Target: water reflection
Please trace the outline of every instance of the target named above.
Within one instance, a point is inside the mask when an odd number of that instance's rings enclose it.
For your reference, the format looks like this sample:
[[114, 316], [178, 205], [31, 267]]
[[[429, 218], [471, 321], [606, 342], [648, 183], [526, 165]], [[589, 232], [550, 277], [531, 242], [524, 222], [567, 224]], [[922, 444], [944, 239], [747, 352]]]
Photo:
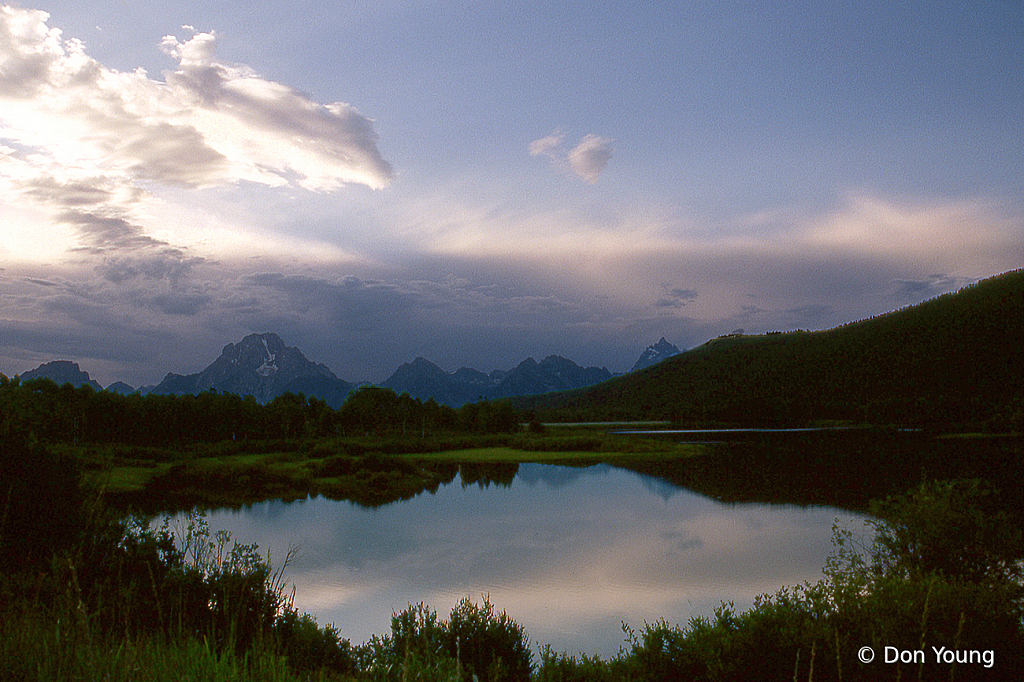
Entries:
[[721, 503], [655, 479], [604, 465], [584, 468], [523, 464], [510, 485], [463, 484], [461, 477], [431, 494], [373, 509], [320, 498], [297, 503], [266, 502], [241, 511], [218, 511], [209, 515], [212, 529], [226, 528], [240, 542], [256, 542], [279, 560], [293, 544], [300, 547], [300, 557], [288, 570], [297, 608], [315, 615], [320, 623], [335, 623], [353, 644], [389, 631], [391, 614], [411, 603], [425, 602], [446, 618], [454, 603], [466, 595], [478, 601], [485, 595], [525, 626], [532, 640], [571, 653], [613, 656], [623, 642], [622, 621], [636, 628], [664, 617], [671, 623], [685, 623], [692, 615], [709, 614], [723, 600], [733, 600], [737, 608], [748, 608], [756, 595], [821, 577], [821, 568], [831, 549], [831, 525], [836, 518], [853, 525], [860, 517], [833, 508]]

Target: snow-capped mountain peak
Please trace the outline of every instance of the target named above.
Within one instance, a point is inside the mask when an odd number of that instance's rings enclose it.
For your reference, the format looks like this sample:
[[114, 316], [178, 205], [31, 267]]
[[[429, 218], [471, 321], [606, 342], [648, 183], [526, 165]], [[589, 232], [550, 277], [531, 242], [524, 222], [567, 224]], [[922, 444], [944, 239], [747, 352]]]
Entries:
[[640, 356], [630, 371], [636, 371], [651, 366], [680, 353], [680, 349], [662, 337], [657, 343], [646, 348]]

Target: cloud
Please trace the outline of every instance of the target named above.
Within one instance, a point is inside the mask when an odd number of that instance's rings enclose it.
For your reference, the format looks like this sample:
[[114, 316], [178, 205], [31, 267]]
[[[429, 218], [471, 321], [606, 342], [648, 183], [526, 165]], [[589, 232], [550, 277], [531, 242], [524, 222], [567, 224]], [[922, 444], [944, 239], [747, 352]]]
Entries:
[[118, 256], [107, 258], [94, 269], [105, 279], [113, 284], [118, 284], [141, 277], [150, 280], [166, 280], [175, 285], [188, 276], [194, 267], [205, 262], [203, 258], [187, 255], [178, 249], [169, 248], [154, 251], [140, 256]]
[[216, 60], [214, 33], [197, 33], [190, 39], [182, 43], [172, 36], [164, 36], [162, 47], [167, 54], [179, 60], [179, 69], [166, 75], [166, 87], [188, 102], [193, 113], [188, 119], [202, 135], [202, 139], [226, 157], [233, 172], [269, 184], [279, 184], [290, 172], [300, 175], [298, 183], [309, 190], [332, 190], [345, 183], [356, 183], [379, 189], [388, 186], [394, 172], [376, 147], [377, 138], [372, 122], [347, 103], [338, 102], [321, 105], [287, 86], [263, 79], [247, 67], [226, 64]]
[[593, 184], [597, 182], [599, 176], [608, 164], [612, 156], [612, 139], [590, 134], [585, 135], [576, 146], [566, 153], [561, 146], [565, 135], [557, 130], [550, 135], [534, 140], [528, 144], [529, 153], [534, 156], [542, 155], [551, 158], [557, 165], [564, 166], [588, 183]]
[[213, 301], [213, 297], [208, 294], [196, 292], [185, 292], [173, 291], [149, 296], [139, 301], [140, 304], [151, 307], [167, 315], [184, 316], [194, 316]]
[[894, 296], [897, 300], [904, 302], [919, 302], [958, 289], [977, 280], [956, 277], [948, 274], [937, 273], [920, 280], [897, 280]]
[[834, 306], [821, 304], [809, 304], [788, 309], [784, 311], [785, 315], [799, 322], [813, 323], [823, 318], [834, 316], [835, 312]]
[[62, 38], [60, 30], [47, 27], [47, 13], [4, 6], [0, 12], [0, 95], [5, 105], [3, 135], [72, 164], [90, 162], [135, 179], [149, 179], [189, 187], [231, 183], [242, 179], [278, 186], [294, 175], [299, 185], [311, 190], [329, 190], [350, 182], [381, 189], [393, 178], [392, 168], [380, 155], [372, 122], [347, 103], [320, 104], [287, 86], [263, 79], [249, 67], [223, 63], [216, 58], [214, 33], [196, 33], [183, 43], [173, 36], [165, 36], [160, 47], [179, 62], [176, 69], [165, 74], [165, 82], [152, 79], [141, 69], [127, 74], [103, 66], [86, 54], [83, 42]]
[[599, 175], [607, 165], [612, 155], [611, 139], [588, 134], [581, 141], [578, 145], [569, 152], [568, 157], [571, 166], [575, 173], [589, 183], [596, 183]]
[[999, 270], [1009, 269], [1022, 260], [1020, 216], [1009, 214], [1001, 203], [981, 198], [969, 199], [935, 199], [915, 200], [882, 198], [866, 194], [850, 194], [839, 207], [804, 224], [799, 240], [810, 248], [868, 256], [875, 258], [897, 256], [967, 270], [991, 271], [993, 261], [1003, 261], [1006, 266], [998, 266]]
[[689, 303], [698, 298], [698, 292], [693, 289], [685, 289], [674, 287], [671, 288], [667, 285], [663, 285], [666, 290], [666, 294], [658, 299], [655, 303], [655, 307], [677, 309], [685, 307]]
[[533, 141], [529, 143], [528, 147], [530, 154], [534, 156], [543, 155], [556, 158], [560, 155], [559, 148], [565, 135], [557, 131], [550, 135]]
[[[124, 73], [105, 66], [88, 55], [84, 44], [47, 25], [48, 13], [5, 6], [0, 7], [0, 199], [12, 206], [30, 206], [43, 211], [56, 235], [56, 225], [65, 224], [64, 242], [76, 241], [77, 251], [95, 254], [176, 247], [162, 237], [151, 235], [158, 192], [172, 188], [192, 189], [227, 186], [246, 181], [272, 187], [294, 185], [310, 191], [331, 191], [349, 183], [383, 189], [395, 175], [379, 151], [372, 121], [345, 102], [319, 103], [285, 85], [262, 78], [249, 67], [225, 63], [217, 59], [215, 33], [196, 33], [183, 42], [169, 35], [160, 43], [165, 53], [178, 62], [160, 82], [142, 69]], [[76, 250], [72, 243], [64, 243], [64, 252]]]

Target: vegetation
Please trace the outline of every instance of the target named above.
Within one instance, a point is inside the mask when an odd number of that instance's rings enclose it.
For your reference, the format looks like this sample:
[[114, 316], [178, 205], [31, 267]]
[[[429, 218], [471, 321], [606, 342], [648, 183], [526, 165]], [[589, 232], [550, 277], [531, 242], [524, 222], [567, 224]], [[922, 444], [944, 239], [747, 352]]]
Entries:
[[1019, 269], [912, 307], [828, 331], [775, 333], [761, 336], [730, 336], [716, 339], [645, 370], [619, 377], [587, 389], [515, 399], [517, 408], [535, 411], [545, 422], [620, 419], [671, 419], [678, 423], [700, 425], [794, 426], [822, 421], [997, 432], [1024, 431], [1024, 271]]
[[[541, 648], [536, 661], [525, 629], [489, 602], [459, 601], [445, 621], [424, 604], [394, 614], [390, 633], [356, 646], [340, 638], [334, 626], [323, 626], [293, 608], [283, 580], [289, 557], [275, 571], [255, 546], [240, 545], [224, 533], [211, 534], [202, 515], [193, 512], [181, 526], [151, 528], [142, 518], [110, 515], [79, 486], [76, 467], [28, 439], [8, 432], [3, 441], [4, 514], [0, 519], [0, 569], [7, 578], [0, 585], [0, 678], [15, 680], [303, 680], [308, 679], [365, 680], [750, 680], [1019, 679], [1024, 671], [1024, 539], [1009, 497], [976, 480], [923, 484], [909, 493], [873, 504], [876, 531], [870, 542], [842, 528], [835, 528], [836, 549], [821, 580], [760, 597], [751, 610], [738, 614], [729, 603], [682, 626], [664, 622], [648, 623], [636, 633], [624, 625], [625, 645], [608, 661]], [[68, 473], [58, 485], [33, 488], [14, 484], [11, 471], [25, 471], [28, 461], [52, 470], [66, 465]], [[56, 504], [67, 517], [41, 542], [33, 535], [51, 524], [45, 515]], [[866, 645], [878, 656], [867, 664], [857, 654]], [[904, 656], [885, 664], [886, 646]], [[935, 661], [937, 650], [952, 657]]]
[[[293, 499], [317, 494], [375, 506], [410, 497], [451, 480], [459, 469], [442, 453], [492, 447], [524, 448], [524, 436], [514, 436], [520, 417], [507, 402], [468, 404], [457, 410], [376, 387], [365, 387], [353, 393], [341, 409], [335, 411], [318, 399], [288, 393], [263, 406], [250, 397], [210, 392], [196, 396], [120, 395], [41, 379], [23, 382], [0, 375], [0, 423], [25, 435], [31, 442], [43, 444], [68, 461], [75, 460], [87, 469], [87, 482], [105, 493], [112, 504], [150, 512], [204, 506], [239, 505], [270, 498]], [[18, 472], [19, 485], [48, 485], [45, 472]], [[572, 439], [554, 438], [541, 449], [564, 451]], [[436, 462], [421, 456], [441, 452]]]
[[[720, 442], [697, 444], [699, 456], [619, 459], [615, 464], [725, 502], [748, 502], [826, 505], [868, 513], [871, 501], [902, 493], [925, 480], [983, 479], [998, 487], [1017, 485], [1024, 471], [1024, 440], [1020, 435], [976, 436], [968, 438], [937, 437], [927, 432], [886, 429], [844, 429], [806, 432], [759, 434], [714, 435]], [[1024, 496], [1006, 496], [1007, 510], [1024, 516]]]
[[137, 449], [181, 449], [198, 443], [290, 441], [324, 437], [351, 436], [420, 436], [450, 433], [508, 433], [518, 428], [519, 416], [507, 401], [472, 403], [457, 410], [374, 386], [366, 386], [352, 393], [341, 409], [335, 410], [317, 398], [287, 393], [266, 404], [258, 404], [253, 397], [212, 391], [193, 396], [121, 394], [64, 384], [60, 386], [48, 379], [19, 380], [0, 375], [0, 419], [17, 424], [42, 442], [69, 444], [116, 444]]

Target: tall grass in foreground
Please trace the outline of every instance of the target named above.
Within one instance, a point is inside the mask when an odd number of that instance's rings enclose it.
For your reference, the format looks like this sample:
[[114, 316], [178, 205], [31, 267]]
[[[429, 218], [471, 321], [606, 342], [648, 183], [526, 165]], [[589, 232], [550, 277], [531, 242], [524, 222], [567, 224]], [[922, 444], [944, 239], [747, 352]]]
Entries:
[[192, 514], [175, 543], [167, 526], [155, 532], [137, 519], [105, 524], [107, 532], [53, 556], [48, 568], [12, 573], [0, 588], [0, 680], [296, 680], [333, 674], [339, 680], [350, 661], [347, 648], [333, 628], [321, 628], [308, 616], [298, 614], [284, 595], [283, 568], [275, 572], [255, 552], [255, 546], [230, 544], [227, 534], [217, 534], [212, 541], [203, 515]]
[[269, 651], [250, 650], [238, 656], [232, 649], [218, 650], [207, 640], [195, 637], [168, 640], [161, 636], [151, 635], [129, 639], [111, 638], [72, 619], [45, 620], [34, 614], [24, 614], [20, 617], [5, 619], [0, 626], [0, 678], [13, 681], [108, 680], [112, 682], [172, 682], [191, 681], [290, 682], [305, 679], [289, 668], [285, 657]]

